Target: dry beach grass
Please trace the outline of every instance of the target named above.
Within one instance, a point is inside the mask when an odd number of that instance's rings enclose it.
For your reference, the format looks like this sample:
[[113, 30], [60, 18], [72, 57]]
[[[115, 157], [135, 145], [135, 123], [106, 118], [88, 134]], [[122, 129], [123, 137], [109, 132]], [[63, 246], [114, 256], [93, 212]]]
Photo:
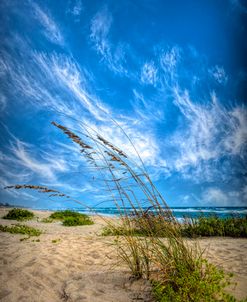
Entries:
[[[26, 225], [36, 227], [42, 230], [43, 234], [38, 237], [40, 241], [36, 242], [36, 236], [27, 240], [19, 241], [24, 236], [6, 233], [1, 233], [0, 247], [1, 269], [1, 283], [0, 300], [6, 302], [27, 301], [85, 301], [96, 302], [103, 301], [108, 302], [118, 301], [122, 302], [135, 301], [151, 301], [149, 283], [144, 280], [131, 280], [127, 265], [119, 264], [115, 248], [110, 244], [114, 242], [114, 237], [106, 237], [100, 236], [101, 230], [107, 221], [98, 217], [93, 217], [94, 225], [75, 227], [64, 227], [61, 222], [45, 223], [40, 222], [35, 219], [25, 222]], [[206, 248], [204, 256], [216, 265], [224, 268], [224, 270], [235, 274], [236, 287], [229, 290], [238, 298], [244, 298], [247, 294], [247, 239], [219, 238], [206, 238], [199, 240], [200, 247]], [[33, 211], [40, 219], [48, 217], [50, 213], [45, 211]], [[16, 221], [1, 219], [1, 224], [8, 225]], [[0, 218], [10, 209], [1, 208]]]

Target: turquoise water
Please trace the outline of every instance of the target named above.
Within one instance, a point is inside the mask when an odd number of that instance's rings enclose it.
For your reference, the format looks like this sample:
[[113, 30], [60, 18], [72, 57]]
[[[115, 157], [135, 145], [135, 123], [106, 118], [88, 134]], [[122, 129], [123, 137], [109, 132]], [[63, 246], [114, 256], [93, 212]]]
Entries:
[[[247, 214], [247, 207], [171, 207], [171, 209], [174, 215], [177, 219], [181, 219], [186, 216], [187, 217], [195, 218], [202, 215], [205, 216], [209, 216], [213, 214], [217, 215], [218, 217], [223, 218], [230, 217], [234, 215], [235, 216], [245, 217]], [[90, 212], [86, 209], [81, 208], [83, 207], [75, 207], [71, 209], [83, 213], [90, 213], [94, 214], [95, 213], [110, 216], [118, 216], [119, 214], [119, 210], [115, 207], [100, 207], [93, 209], [94, 210]], [[130, 213], [134, 211], [130, 208], [126, 208], [126, 212]], [[148, 210], [152, 212], [152, 209]], [[146, 209], [148, 208], [144, 208], [144, 210]]]

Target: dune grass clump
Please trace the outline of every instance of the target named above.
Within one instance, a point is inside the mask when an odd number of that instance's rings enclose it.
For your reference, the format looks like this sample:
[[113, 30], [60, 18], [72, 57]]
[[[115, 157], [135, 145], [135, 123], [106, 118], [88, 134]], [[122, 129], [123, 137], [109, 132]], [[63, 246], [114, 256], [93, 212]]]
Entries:
[[182, 235], [190, 238], [202, 236], [223, 236], [238, 237], [247, 238], [247, 217], [239, 217], [235, 216], [221, 219], [217, 215], [213, 215], [213, 214], [207, 217], [201, 216], [197, 219], [193, 219], [189, 218], [185, 219], [184, 225], [182, 226], [181, 231]]
[[46, 223], [51, 223], [55, 220], [49, 217], [45, 217], [47, 218], [43, 218], [41, 221], [41, 222]]
[[31, 236], [38, 236], [42, 234], [42, 231], [38, 229], [26, 225], [16, 224], [15, 225], [7, 226], [0, 225], [0, 231], [4, 232], [8, 232], [14, 234], [21, 234]]
[[63, 225], [66, 226], [77, 226], [88, 225], [92, 225], [93, 223], [93, 222], [90, 217], [86, 216], [78, 216], [74, 217], [66, 217], [63, 221]]
[[134, 214], [132, 214], [127, 218], [122, 218], [122, 222], [121, 225], [116, 225], [110, 224], [103, 228], [102, 232], [102, 236], [116, 236], [123, 235], [144, 236], [167, 237], [167, 228], [170, 223], [174, 227], [179, 227], [178, 223], [167, 218], [165, 209], [163, 213], [156, 214], [152, 212], [149, 213], [148, 211]]
[[226, 275], [223, 271], [217, 268], [203, 259], [199, 259], [194, 265], [193, 269], [186, 266], [184, 262], [175, 263], [173, 270], [169, 275], [169, 279], [165, 282], [156, 280], [152, 281], [154, 298], [159, 302], [173, 302], [196, 301], [207, 302], [222, 301], [229, 302], [238, 301], [233, 296], [225, 292], [226, 287], [231, 284], [230, 279], [233, 276], [230, 274]]
[[24, 209], [13, 208], [15, 209], [11, 209], [4, 217], [3, 215], [3, 219], [15, 220], [20, 221], [30, 220], [34, 218], [34, 213], [28, 210]]
[[62, 210], [60, 211], [56, 211], [52, 213], [49, 217], [50, 219], [59, 220], [63, 220], [64, 218], [71, 217], [76, 217], [80, 215], [84, 215], [77, 212], [70, 210]]
[[88, 216], [89, 215], [84, 214], [69, 210], [66, 210], [62, 211], [57, 211], [51, 214], [48, 219], [54, 220], [58, 220], [62, 221], [64, 226], [73, 226], [92, 225], [93, 223], [92, 219]]

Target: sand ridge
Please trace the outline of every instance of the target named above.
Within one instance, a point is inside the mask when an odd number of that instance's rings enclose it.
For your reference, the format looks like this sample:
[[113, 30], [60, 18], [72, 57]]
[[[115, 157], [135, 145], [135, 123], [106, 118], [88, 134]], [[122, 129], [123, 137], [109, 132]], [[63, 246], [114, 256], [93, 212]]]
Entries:
[[[131, 278], [127, 267], [115, 265], [118, 261], [113, 243], [114, 238], [100, 236], [101, 229], [106, 223], [98, 217], [93, 217], [95, 224], [90, 226], [70, 227], [63, 227], [60, 222], [50, 223], [43, 223], [35, 219], [24, 223], [38, 228], [44, 232], [40, 237], [33, 237], [27, 240], [19, 241], [25, 236], [6, 233], [1, 233], [0, 246], [0, 276], [1, 280], [0, 301], [7, 302], [36, 302], [51, 301], [49, 302], [64, 301], [75, 302], [79, 301], [94, 302], [102, 301], [107, 302], [152, 301], [149, 282], [143, 281], [136, 281]], [[226, 271], [235, 273], [235, 279], [239, 284], [232, 290], [239, 299], [247, 296], [247, 239], [219, 238], [209, 238], [199, 240], [201, 247], [206, 249], [205, 256], [216, 265], [223, 267]], [[33, 211], [41, 219], [49, 216], [50, 212], [40, 211]], [[16, 222], [1, 219], [0, 224], [11, 224]], [[0, 218], [8, 209], [0, 208]], [[36, 242], [36, 238], [40, 238], [40, 242]]]

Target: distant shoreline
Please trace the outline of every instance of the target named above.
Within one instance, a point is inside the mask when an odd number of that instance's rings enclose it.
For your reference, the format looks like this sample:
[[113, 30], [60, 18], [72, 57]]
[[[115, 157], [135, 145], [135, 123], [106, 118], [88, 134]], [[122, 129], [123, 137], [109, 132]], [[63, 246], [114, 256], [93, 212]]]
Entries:
[[[186, 207], [169, 207], [172, 211], [174, 216], [176, 217], [178, 221], [182, 222], [185, 217], [195, 219], [201, 216], [210, 217], [208, 216], [215, 215], [220, 218], [228, 218], [233, 216], [242, 217], [246, 217], [247, 213], [247, 207], [221, 207], [217, 206], [191, 207], [192, 206]], [[69, 209], [75, 211], [86, 214], [91, 216], [95, 216], [112, 217], [112, 218], [117, 217], [121, 214], [120, 213], [118, 208], [111, 206], [94, 208], [93, 207], [91, 211], [87, 209], [80, 207], [70, 207], [52, 208], [23, 206], [8, 204], [0, 203], [0, 208], [22, 208], [29, 209], [35, 211], [48, 211], [52, 212], [56, 211]], [[127, 207], [121, 210], [128, 213], [133, 213], [132, 207]], [[145, 210], [149, 209], [150, 212], [154, 212], [152, 208], [144, 207], [142, 208]]]

